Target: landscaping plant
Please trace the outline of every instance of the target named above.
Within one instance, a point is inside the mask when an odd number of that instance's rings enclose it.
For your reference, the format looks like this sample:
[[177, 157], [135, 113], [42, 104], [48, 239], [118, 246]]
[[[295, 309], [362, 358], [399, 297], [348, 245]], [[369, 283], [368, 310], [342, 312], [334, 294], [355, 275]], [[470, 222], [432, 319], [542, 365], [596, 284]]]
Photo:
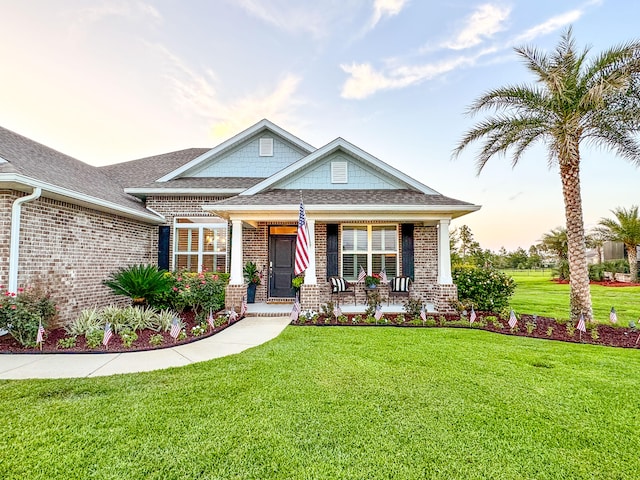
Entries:
[[114, 294], [119, 295], [126, 296], [132, 299], [133, 304], [140, 305], [146, 305], [153, 302], [153, 299], [164, 294], [170, 289], [171, 281], [170, 276], [165, 275], [165, 272], [160, 270], [154, 265], [148, 265], [141, 264], [125, 267], [120, 269], [116, 272], [111, 274], [110, 278], [104, 281], [104, 284], [112, 290]]
[[516, 285], [513, 279], [507, 275], [499, 271], [489, 267], [483, 268], [470, 265], [457, 265], [452, 270], [453, 283], [458, 287], [458, 296], [462, 304], [470, 303], [478, 310], [499, 312], [505, 309], [509, 306], [509, 300], [515, 291]]
[[34, 346], [37, 338], [37, 333], [40, 323], [46, 328], [54, 317], [56, 312], [55, 303], [51, 300], [50, 296], [39, 289], [19, 289], [17, 293], [6, 291], [0, 298], [0, 329], [7, 330], [12, 337], [24, 346]]

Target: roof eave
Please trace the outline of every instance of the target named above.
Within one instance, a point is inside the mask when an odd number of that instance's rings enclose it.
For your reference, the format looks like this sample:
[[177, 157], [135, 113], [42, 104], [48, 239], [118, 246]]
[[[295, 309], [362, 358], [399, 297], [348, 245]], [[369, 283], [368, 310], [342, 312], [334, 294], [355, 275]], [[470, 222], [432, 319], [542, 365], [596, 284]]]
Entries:
[[136, 196], [162, 195], [166, 196], [177, 195], [194, 195], [233, 196], [243, 192], [246, 188], [152, 188], [137, 187], [133, 188], [125, 188], [123, 192]]

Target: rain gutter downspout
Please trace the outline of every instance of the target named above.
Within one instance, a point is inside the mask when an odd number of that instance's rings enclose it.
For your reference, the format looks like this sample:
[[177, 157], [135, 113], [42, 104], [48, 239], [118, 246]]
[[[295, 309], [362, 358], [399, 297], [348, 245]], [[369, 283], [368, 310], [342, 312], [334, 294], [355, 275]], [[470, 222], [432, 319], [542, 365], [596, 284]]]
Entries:
[[9, 262], [9, 278], [8, 291], [16, 293], [18, 286], [18, 267], [21, 219], [21, 205], [37, 199], [41, 196], [43, 190], [39, 187], [34, 187], [32, 194], [18, 198], [14, 201], [12, 206], [11, 223], [10, 243]]

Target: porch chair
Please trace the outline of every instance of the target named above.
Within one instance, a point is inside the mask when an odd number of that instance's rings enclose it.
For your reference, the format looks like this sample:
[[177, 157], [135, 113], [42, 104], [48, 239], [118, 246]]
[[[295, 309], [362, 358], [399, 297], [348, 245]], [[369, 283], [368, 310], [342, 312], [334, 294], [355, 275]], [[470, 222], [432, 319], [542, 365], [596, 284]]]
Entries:
[[347, 281], [343, 278], [334, 276], [329, 278], [330, 283], [331, 287], [331, 296], [332, 300], [335, 295], [337, 301], [337, 305], [340, 305], [340, 296], [353, 296], [355, 306], [356, 302], [356, 292], [355, 285]]
[[391, 299], [397, 297], [406, 297], [408, 300], [410, 297], [412, 281], [410, 277], [404, 276], [393, 277], [389, 282], [389, 286], [388, 305], [391, 303]]

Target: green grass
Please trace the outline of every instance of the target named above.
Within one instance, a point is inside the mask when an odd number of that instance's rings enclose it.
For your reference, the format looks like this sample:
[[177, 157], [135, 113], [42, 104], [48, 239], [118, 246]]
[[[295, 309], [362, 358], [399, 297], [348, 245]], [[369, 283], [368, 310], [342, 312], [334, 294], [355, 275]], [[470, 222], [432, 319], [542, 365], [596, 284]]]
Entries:
[[0, 381], [0, 478], [7, 479], [193, 479], [408, 479], [427, 478], [450, 479], [633, 479], [640, 470], [639, 351], [531, 339], [463, 329], [351, 328], [288, 327], [279, 338], [242, 354], [166, 371], [92, 379]]
[[[551, 271], [506, 270], [505, 272], [514, 278], [517, 284], [517, 288], [510, 302], [511, 307], [518, 313], [527, 313], [563, 319], [569, 319], [569, 285], [556, 283], [551, 281]], [[640, 317], [640, 287], [606, 287], [599, 285], [591, 285], [591, 291], [595, 322], [609, 323], [609, 313], [612, 306], [616, 308], [618, 315], [618, 324], [627, 327], [630, 320], [638, 321]]]

